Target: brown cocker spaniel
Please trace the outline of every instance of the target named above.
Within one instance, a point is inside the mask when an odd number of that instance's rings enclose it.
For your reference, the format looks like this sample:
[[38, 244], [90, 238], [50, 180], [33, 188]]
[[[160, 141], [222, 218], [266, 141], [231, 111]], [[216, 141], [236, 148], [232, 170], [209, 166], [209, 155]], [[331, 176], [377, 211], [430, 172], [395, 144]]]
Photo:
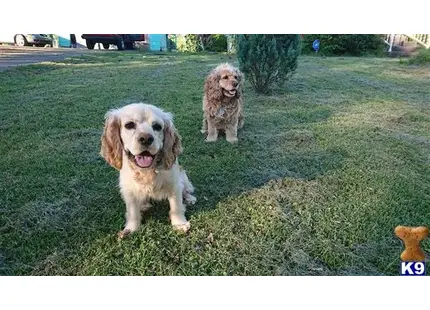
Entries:
[[231, 143], [238, 142], [237, 134], [237, 130], [243, 127], [244, 122], [243, 109], [243, 91], [244, 77], [241, 71], [228, 63], [217, 66], [207, 77], [204, 86], [203, 109], [203, 124], [202, 133], [207, 133], [206, 141], [211, 142], [216, 141], [218, 136], [218, 131], [224, 131], [226, 135], [226, 140]]

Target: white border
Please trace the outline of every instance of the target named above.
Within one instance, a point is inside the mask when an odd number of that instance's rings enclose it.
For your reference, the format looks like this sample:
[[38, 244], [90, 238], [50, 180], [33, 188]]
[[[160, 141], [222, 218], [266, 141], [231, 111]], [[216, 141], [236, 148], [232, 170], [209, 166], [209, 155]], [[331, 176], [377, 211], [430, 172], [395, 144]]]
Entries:
[[14, 0], [3, 2], [0, 7], [0, 32], [5, 30], [23, 33], [33, 32], [48, 33], [61, 31], [67, 33], [219, 33], [403, 33], [430, 33], [430, 23], [428, 23], [429, 1], [411, 0], [405, 2], [365, 0], [357, 1], [341, 1], [337, 0], [288, 2], [276, 0], [244, 1], [218, 0], [214, 1], [180, 0], [147, 1], [135, 0], [124, 0], [113, 2], [98, 0], [77, 0], [62, 2], [51, 0]]
[[415, 306], [426, 304], [430, 277], [0, 277], [1, 304], [1, 309], [104, 309], [197, 309], [201, 310], [212, 309], [331, 309], [411, 309]]

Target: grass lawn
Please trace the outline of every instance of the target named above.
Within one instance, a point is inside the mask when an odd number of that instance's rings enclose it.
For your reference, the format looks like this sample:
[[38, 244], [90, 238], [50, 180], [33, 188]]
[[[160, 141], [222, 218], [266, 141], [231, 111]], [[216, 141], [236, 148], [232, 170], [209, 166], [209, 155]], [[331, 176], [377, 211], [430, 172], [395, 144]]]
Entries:
[[[210, 69], [221, 62], [234, 60], [225, 55], [158, 55], [116, 51], [95, 53], [79, 58], [12, 69], [0, 73], [0, 274], [7, 275], [398, 275], [403, 244], [393, 234], [395, 225], [430, 226], [430, 67], [404, 66], [394, 59], [301, 57], [297, 73], [287, 85], [270, 96], [256, 95], [247, 83], [245, 93], [245, 127], [239, 132], [239, 145], [229, 145], [223, 136], [216, 144], [206, 144], [200, 131], [203, 81]], [[180, 159], [196, 188], [197, 204], [186, 212], [193, 226], [188, 236], [174, 232], [169, 223], [167, 202], [160, 203], [144, 216], [141, 230], [122, 242], [117, 240], [116, 233], [123, 228], [125, 207], [117, 187], [118, 172], [106, 164], [99, 154], [104, 114], [108, 109], [139, 101], [155, 104], [175, 114], [175, 124], [183, 138], [184, 152]], [[423, 249], [430, 253], [430, 238], [423, 242]]]

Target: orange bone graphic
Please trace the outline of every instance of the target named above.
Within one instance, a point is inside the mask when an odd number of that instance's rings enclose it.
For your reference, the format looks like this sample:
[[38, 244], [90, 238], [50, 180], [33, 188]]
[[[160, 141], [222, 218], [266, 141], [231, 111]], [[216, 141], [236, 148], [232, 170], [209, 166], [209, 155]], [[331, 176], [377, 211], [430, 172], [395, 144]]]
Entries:
[[396, 236], [400, 238], [403, 242], [406, 249], [402, 252], [400, 257], [402, 261], [410, 262], [415, 261], [413, 262], [421, 261], [421, 262], [425, 260], [425, 253], [421, 250], [420, 246], [420, 242], [428, 236], [429, 232], [429, 228], [424, 226], [416, 227], [397, 226], [394, 231]]

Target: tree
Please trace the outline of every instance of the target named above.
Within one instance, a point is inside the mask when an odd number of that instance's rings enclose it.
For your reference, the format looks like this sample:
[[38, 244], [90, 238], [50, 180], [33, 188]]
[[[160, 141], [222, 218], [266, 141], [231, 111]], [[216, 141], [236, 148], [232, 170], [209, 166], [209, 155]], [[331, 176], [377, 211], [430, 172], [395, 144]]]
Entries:
[[213, 44], [213, 36], [210, 34], [198, 34], [196, 35], [198, 43], [200, 47], [200, 50], [204, 52], [205, 50]]
[[235, 34], [228, 34], [226, 35], [227, 47], [227, 52], [231, 54], [236, 54], [237, 50], [237, 35]]
[[275, 83], [281, 86], [292, 76], [297, 68], [297, 62], [301, 47], [299, 35], [254, 34], [254, 35], [237, 35], [238, 50], [237, 53], [240, 69], [245, 73], [247, 78], [251, 83], [255, 90], [260, 93], [268, 93]]
[[179, 51], [186, 52], [205, 52], [209, 51], [216, 52], [223, 52], [227, 51], [227, 39], [225, 35], [221, 34], [186, 34], [182, 40], [182, 37], [177, 47]]

